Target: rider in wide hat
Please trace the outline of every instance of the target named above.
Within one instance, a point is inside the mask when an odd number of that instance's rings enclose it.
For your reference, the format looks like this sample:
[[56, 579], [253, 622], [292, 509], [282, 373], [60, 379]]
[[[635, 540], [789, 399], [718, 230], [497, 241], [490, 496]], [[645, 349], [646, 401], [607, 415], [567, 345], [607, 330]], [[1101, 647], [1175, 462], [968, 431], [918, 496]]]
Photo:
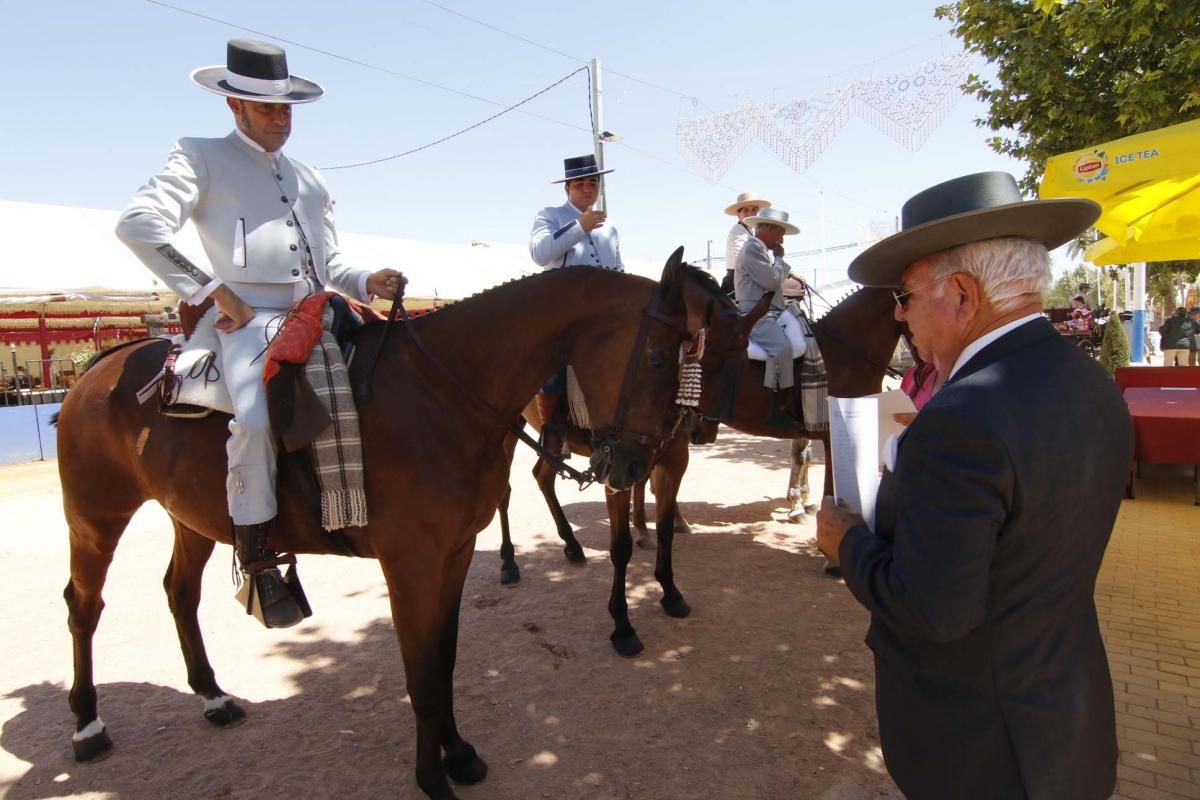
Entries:
[[[227, 64], [193, 70], [191, 80], [207, 91], [223, 96], [236, 128], [223, 138], [183, 138], [174, 146], [163, 169], [135, 194], [117, 223], [116, 234], [182, 301], [196, 306], [211, 298], [219, 311], [214, 322], [220, 344], [219, 364], [235, 409], [229, 426], [227, 496], [237, 553], [268, 627], [285, 627], [299, 622], [303, 614], [277, 569], [269, 566], [274, 554], [267, 548], [267, 537], [276, 514], [276, 440], [269, 423], [260, 355], [283, 313], [309, 293], [330, 287], [366, 303], [374, 296], [392, 298], [405, 281], [396, 270], [366, 271], [345, 265], [339, 252], [330, 195], [320, 174], [281, 152], [291, 133], [292, 106], [319, 100], [324, 89], [310, 80], [289, 73], [284, 50], [269, 43], [239, 39], [227, 42]], [[185, 253], [175, 247], [175, 236], [189, 218], [197, 228], [205, 253]]]

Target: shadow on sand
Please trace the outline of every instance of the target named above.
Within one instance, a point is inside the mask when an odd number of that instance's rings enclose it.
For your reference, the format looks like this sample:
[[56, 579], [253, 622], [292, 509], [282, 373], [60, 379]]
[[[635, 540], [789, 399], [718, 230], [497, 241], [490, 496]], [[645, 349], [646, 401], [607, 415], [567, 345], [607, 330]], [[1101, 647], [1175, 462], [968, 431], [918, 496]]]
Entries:
[[[668, 619], [659, 608], [653, 552], [635, 551], [628, 582], [631, 617], [648, 648], [638, 659], [620, 660], [609, 647], [607, 601], [612, 570], [598, 557], [579, 567], [567, 564], [554, 541], [519, 548], [525, 582], [514, 590], [498, 586], [496, 552], [478, 552], [464, 592], [455, 703], [460, 728], [493, 768], [482, 785], [457, 788], [460, 798], [617, 797], [876, 798], [895, 791], [882, 769], [874, 720], [871, 662], [860, 640], [867, 621], [841, 584], [823, 577], [816, 552], [788, 552], [737, 533], [717, 532], [676, 538], [676, 572], [695, 613], [683, 620]], [[98, 685], [100, 710], [116, 745], [109, 760], [77, 765], [70, 756], [72, 722], [64, 686], [45, 683], [27, 684], [6, 694], [24, 705], [0, 733], [0, 746], [29, 767], [0, 792], [12, 800], [84, 795], [118, 798], [254, 798], [272, 795], [310, 798], [423, 797], [414, 786], [414, 725], [390, 618], [366, 619], [348, 642], [317, 635], [275, 643], [272, 653], [294, 665], [290, 698], [246, 703], [247, 723], [230, 731], [212, 728], [203, 720], [200, 702], [183, 688], [143, 683], [134, 674]], [[586, 546], [606, 551], [609, 532], [602, 503], [575, 503], [567, 508]], [[695, 521], [716, 525], [761, 516], [761, 503], [725, 507], [689, 503]], [[175, 641], [142, 642], [146, 648], [176, 648]]]

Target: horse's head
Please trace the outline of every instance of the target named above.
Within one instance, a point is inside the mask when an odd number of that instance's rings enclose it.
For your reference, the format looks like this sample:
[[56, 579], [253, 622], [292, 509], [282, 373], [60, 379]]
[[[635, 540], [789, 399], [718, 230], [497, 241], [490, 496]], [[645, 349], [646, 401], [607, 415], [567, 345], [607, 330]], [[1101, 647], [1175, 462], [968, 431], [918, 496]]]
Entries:
[[624, 490], [646, 477], [655, 453], [669, 437], [677, 418], [678, 363], [681, 345], [691, 338], [684, 299], [681, 261], [678, 252], [665, 266], [661, 281], [648, 287], [648, 292], [632, 291], [626, 296], [605, 297], [601, 323], [581, 334], [575, 345], [576, 376], [585, 394], [593, 432], [592, 466], [598, 479], [614, 490]]
[[[707, 444], [715, 441], [720, 420], [728, 418], [732, 412], [732, 402], [740, 368], [747, 359], [747, 348], [751, 329], [770, 308], [772, 293], [764, 294], [757, 305], [744, 317], [739, 313], [736, 305], [721, 289], [711, 275], [697, 268], [684, 265], [684, 300], [687, 311], [689, 331], [704, 330], [704, 344], [698, 360], [701, 372], [701, 393], [688, 426], [689, 440], [694, 444]], [[683, 256], [681, 247], [672, 258]]]

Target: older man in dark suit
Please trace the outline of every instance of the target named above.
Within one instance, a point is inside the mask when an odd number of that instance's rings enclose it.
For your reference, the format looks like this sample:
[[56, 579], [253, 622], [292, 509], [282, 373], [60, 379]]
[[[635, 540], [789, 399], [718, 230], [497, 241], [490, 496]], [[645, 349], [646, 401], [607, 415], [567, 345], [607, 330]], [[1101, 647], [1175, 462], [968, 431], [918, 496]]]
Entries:
[[[876, 657], [876, 702], [885, 761], [898, 786], [910, 798], [1089, 800], [1109, 797], [1114, 787], [1117, 755], [1112, 686], [1093, 599], [1096, 578], [1120, 503], [1132, 450], [1132, 429], [1126, 406], [1108, 374], [1055, 332], [1039, 312], [1051, 276], [1047, 251], [1083, 232], [1100, 213], [1090, 200], [1066, 199], [1022, 202], [1015, 181], [1006, 173], [981, 173], [940, 184], [913, 197], [903, 208], [904, 229], [856, 257], [849, 275], [865, 285], [898, 287], [896, 317], [909, 323], [916, 343], [948, 379], [891, 447], [877, 497], [875, 531], [827, 498], [818, 517], [818, 543], [827, 556], [840, 558], [847, 586], [872, 615], [867, 641]], [[1064, 402], [1068, 397], [1087, 397], [1086, 409]]]

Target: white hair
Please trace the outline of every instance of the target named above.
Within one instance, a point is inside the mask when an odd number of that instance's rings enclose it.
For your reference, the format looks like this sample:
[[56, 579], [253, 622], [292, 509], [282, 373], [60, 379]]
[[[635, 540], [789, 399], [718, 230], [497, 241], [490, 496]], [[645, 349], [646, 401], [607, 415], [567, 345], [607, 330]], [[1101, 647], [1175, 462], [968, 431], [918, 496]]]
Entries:
[[978, 280], [983, 294], [998, 312], [1007, 312], [1032, 302], [1043, 303], [1045, 295], [1052, 281], [1049, 254], [1043, 243], [1032, 239], [1020, 237], [1005, 237], [972, 242], [933, 254], [927, 259], [931, 282], [943, 278], [955, 272], [965, 272]]

